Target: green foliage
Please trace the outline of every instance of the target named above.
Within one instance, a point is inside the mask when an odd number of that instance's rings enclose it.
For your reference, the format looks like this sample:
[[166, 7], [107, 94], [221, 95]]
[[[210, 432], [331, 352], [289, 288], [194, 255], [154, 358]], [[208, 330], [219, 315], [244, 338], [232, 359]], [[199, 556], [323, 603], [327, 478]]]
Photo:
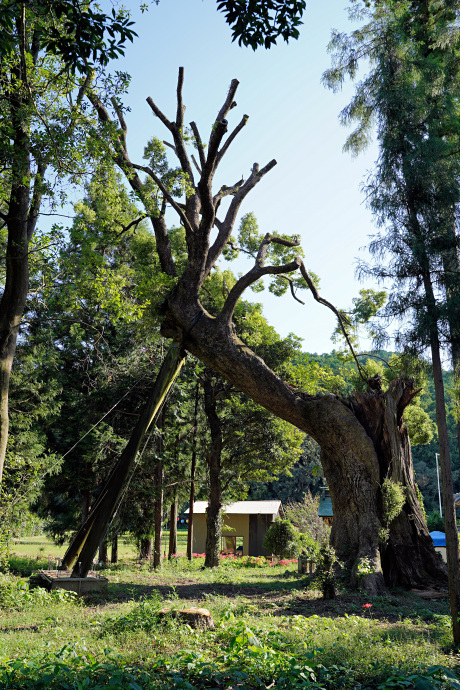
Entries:
[[387, 543], [389, 536], [389, 528], [392, 522], [401, 512], [406, 500], [405, 491], [404, 487], [398, 482], [396, 482], [387, 477], [382, 484], [381, 488], [383, 507], [383, 514], [382, 519], [383, 525], [379, 531], [379, 537], [382, 544]]
[[298, 533], [298, 541], [300, 552], [300, 556], [307, 558], [315, 563], [316, 563], [319, 557], [319, 553], [320, 547], [319, 543], [308, 533]]
[[277, 518], [267, 531], [264, 538], [263, 546], [265, 550], [282, 558], [291, 558], [297, 555], [299, 551], [299, 544], [296, 531], [288, 519]]
[[427, 525], [430, 532], [437, 531], [444, 532], [445, 526], [443, 517], [441, 517], [439, 510], [434, 510], [427, 516]]
[[0, 581], [0, 607], [5, 610], [22, 610], [26, 608], [45, 607], [55, 603], [77, 603], [78, 599], [76, 593], [61, 589], [57, 589], [50, 592], [40, 587], [29, 589], [28, 583], [22, 580], [14, 582], [4, 576]]
[[254, 2], [235, 0], [218, 0], [218, 10], [224, 13], [226, 21], [232, 29], [232, 41], [238, 40], [239, 45], [249, 46], [254, 50], [260, 46], [268, 48], [275, 44], [280, 35], [286, 42], [291, 38], [297, 39], [299, 35], [299, 27], [302, 23], [301, 18], [306, 6], [306, 0], [266, 0]]
[[362, 557], [357, 560], [356, 567], [356, 574], [359, 582], [362, 578], [373, 573], [374, 569], [368, 557]]
[[335, 566], [337, 562], [337, 558], [333, 547], [324, 541], [320, 548], [317, 563], [316, 576], [320, 583], [324, 599], [335, 599], [336, 593]]
[[[129, 15], [122, 7], [116, 12], [114, 8], [110, 15], [105, 15], [95, 3], [78, 0], [43, 0], [34, 4], [33, 11], [28, 8], [25, 14], [27, 28], [40, 34], [40, 40], [43, 47], [49, 54], [58, 55], [70, 71], [87, 73], [89, 68], [94, 67], [94, 63], [105, 66], [112, 60], [124, 54], [124, 48], [127, 40], [131, 42], [137, 34], [132, 30], [133, 22], [129, 20]], [[0, 59], [4, 60], [14, 51], [17, 41], [16, 26], [17, 16], [21, 8], [21, 2], [2, 2], [0, 14]]]
[[417, 484], [415, 482], [415, 489], [417, 498], [420, 505], [424, 520], [427, 521], [427, 517], [425, 509], [423, 496]]
[[297, 527], [302, 535], [316, 543], [320, 543], [324, 541], [329, 541], [330, 532], [330, 528], [318, 514], [320, 500], [319, 495], [313, 496], [308, 490], [304, 495], [301, 501], [295, 502], [291, 501], [285, 505], [285, 513], [286, 517], [291, 523]]

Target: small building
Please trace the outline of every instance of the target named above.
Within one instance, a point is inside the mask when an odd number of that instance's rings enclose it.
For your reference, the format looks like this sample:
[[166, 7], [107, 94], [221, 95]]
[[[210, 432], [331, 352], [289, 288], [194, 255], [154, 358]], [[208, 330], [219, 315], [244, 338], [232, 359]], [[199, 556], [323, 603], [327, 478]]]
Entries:
[[434, 531], [430, 533], [431, 538], [432, 538], [435, 549], [436, 552], [440, 553], [442, 557], [444, 562], [447, 562], [446, 547], [446, 540], [445, 533], [438, 531]]
[[322, 518], [324, 522], [330, 526], [332, 526], [333, 518], [333, 513], [332, 502], [329, 489], [325, 486], [322, 490], [319, 505], [318, 512], [318, 516]]
[[[222, 510], [222, 534], [221, 553], [229, 553], [253, 556], [270, 556], [263, 548], [263, 539], [268, 529], [277, 517], [284, 517], [284, 512], [280, 500], [267, 500], [263, 501], [240, 501], [224, 506]], [[204, 553], [206, 544], [206, 512], [208, 505], [208, 501], [196, 501], [193, 507], [193, 545], [192, 549], [194, 553]]]

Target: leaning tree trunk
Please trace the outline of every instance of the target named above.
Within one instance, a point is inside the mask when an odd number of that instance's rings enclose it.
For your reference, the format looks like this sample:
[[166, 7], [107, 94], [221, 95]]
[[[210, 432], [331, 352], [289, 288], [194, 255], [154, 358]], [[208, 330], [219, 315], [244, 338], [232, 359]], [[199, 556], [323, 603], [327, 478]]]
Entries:
[[211, 434], [211, 448], [207, 455], [209, 472], [210, 492], [206, 518], [207, 529], [206, 534], [205, 567], [219, 567], [221, 533], [222, 486], [221, 479], [222, 432], [220, 420], [217, 413], [216, 404], [212, 382], [209, 377], [203, 380], [204, 396], [204, 407]]
[[[330, 489], [334, 514], [332, 540], [341, 558], [351, 565], [355, 577], [360, 559], [368, 558], [373, 571], [360, 582], [370, 594], [383, 591], [385, 586], [424, 587], [435, 582], [446, 584], [446, 569], [437, 557], [417, 499], [409, 440], [403, 421], [403, 411], [413, 396], [414, 381], [400, 378], [394, 381], [387, 392], [375, 391], [344, 398], [330, 394], [313, 396], [291, 389], [239, 340], [231, 324], [209, 316], [196, 302], [195, 309], [184, 308], [186, 286], [180, 283], [174, 294], [169, 297], [170, 316], [163, 326], [163, 335], [177, 335], [176, 324], [189, 322], [190, 314], [202, 310], [201, 316], [184, 342], [185, 348], [224, 376], [254, 400], [307, 433], [320, 445], [324, 473]], [[380, 532], [384, 524], [382, 484], [386, 476], [401, 482], [406, 491], [406, 501], [401, 513], [391, 524], [388, 544], [381, 545]], [[183, 324], [180, 332], [188, 331]], [[186, 299], [190, 303], [190, 291]]]

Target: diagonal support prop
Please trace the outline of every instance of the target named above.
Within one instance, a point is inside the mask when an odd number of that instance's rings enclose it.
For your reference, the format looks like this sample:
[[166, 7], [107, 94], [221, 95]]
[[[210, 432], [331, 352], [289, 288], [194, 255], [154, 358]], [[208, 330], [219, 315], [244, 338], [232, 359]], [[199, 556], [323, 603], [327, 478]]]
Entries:
[[91, 567], [93, 559], [98, 547], [108, 528], [121, 499], [128, 482], [134, 472], [137, 454], [143, 439], [156, 417], [185, 360], [185, 354], [180, 343], [174, 343], [169, 349], [164, 359], [149, 398], [125, 448], [113, 469], [95, 504], [92, 508], [87, 518], [70, 543], [60, 567], [65, 570], [73, 568], [72, 577], [86, 577]]

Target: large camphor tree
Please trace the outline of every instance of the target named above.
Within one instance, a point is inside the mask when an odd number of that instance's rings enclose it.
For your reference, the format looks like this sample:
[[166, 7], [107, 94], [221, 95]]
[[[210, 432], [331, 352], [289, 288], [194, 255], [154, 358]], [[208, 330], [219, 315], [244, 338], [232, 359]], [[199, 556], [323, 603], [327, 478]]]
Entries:
[[[253, 267], [228, 290], [222, 308], [211, 314], [203, 308], [200, 297], [203, 285], [222, 253], [233, 241], [231, 236], [240, 207], [249, 193], [277, 163], [273, 160], [262, 167], [255, 163], [248, 178], [213, 191], [213, 179], [218, 166], [248, 119], [245, 114], [230, 134], [227, 117], [233, 108], [238, 81], [233, 80], [205, 145], [195, 122], [190, 123], [195, 150], [191, 155], [187, 148], [182, 93], [184, 74], [182, 67], [178, 73], [176, 117], [171, 121], [149, 97], [146, 102], [170, 135], [169, 145], [178, 158], [183, 184], [178, 197], [177, 173], [173, 180], [150, 144], [148, 164], [133, 163], [128, 155], [126, 119], [118, 102], [112, 102], [114, 116], [94, 91], [89, 95], [101, 123], [100, 137], [152, 218], [161, 270], [175, 281], [165, 301], [162, 333], [226, 378], [260, 405], [308, 434], [320, 444], [322, 466], [331, 491], [334, 513], [332, 540], [340, 558], [352, 566], [352, 580], [356, 583], [356, 571], [363, 558], [372, 571], [362, 580], [369, 593], [384, 591], [386, 585], [418, 586], [445, 579], [445, 570], [435, 554], [416, 493], [408, 433], [403, 420], [404, 410], [416, 393], [413, 380], [399, 376], [384, 392], [377, 384], [374, 390], [345, 397], [330, 395], [309, 395], [289, 385], [273, 372], [239, 337], [233, 321], [234, 310], [244, 290], [264, 276], [283, 277], [295, 298], [299, 273], [316, 300], [340, 314], [320, 295], [301, 258], [293, 255], [299, 241], [266, 233], [259, 245]], [[185, 231], [187, 254], [185, 268], [178, 276], [165, 220], [167, 206], [175, 210]], [[390, 523], [388, 537], [383, 543], [381, 537], [387, 523], [382, 487], [386, 478], [403, 486], [405, 498], [401, 513]], [[272, 247], [286, 247], [284, 264]]]

